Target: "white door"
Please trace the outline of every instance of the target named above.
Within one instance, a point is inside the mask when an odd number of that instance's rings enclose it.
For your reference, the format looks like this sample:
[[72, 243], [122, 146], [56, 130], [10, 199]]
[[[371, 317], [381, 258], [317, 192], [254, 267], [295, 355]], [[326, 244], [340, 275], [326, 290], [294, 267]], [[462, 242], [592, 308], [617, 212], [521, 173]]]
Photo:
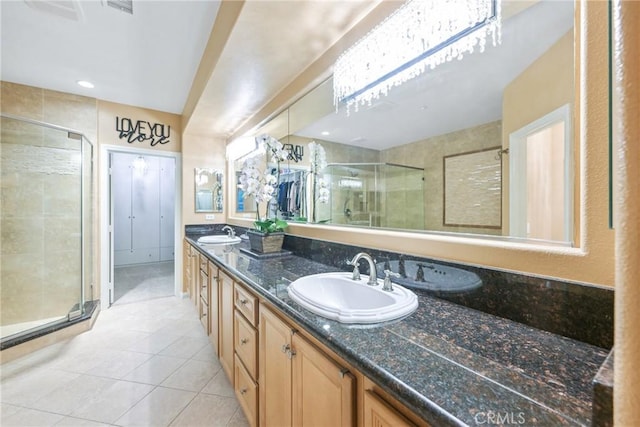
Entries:
[[553, 241], [571, 242], [573, 233], [573, 192], [571, 112], [569, 106], [565, 105], [510, 135], [509, 155], [510, 159], [509, 212], [510, 236]]

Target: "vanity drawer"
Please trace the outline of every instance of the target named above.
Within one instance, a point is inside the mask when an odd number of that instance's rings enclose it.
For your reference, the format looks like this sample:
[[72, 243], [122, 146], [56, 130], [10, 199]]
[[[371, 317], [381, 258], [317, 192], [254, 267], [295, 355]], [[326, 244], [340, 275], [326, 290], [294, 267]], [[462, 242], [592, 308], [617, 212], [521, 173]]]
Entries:
[[237, 356], [244, 364], [251, 378], [257, 378], [257, 332], [244, 318], [237, 310], [234, 315], [234, 346]]
[[199, 260], [200, 270], [202, 271], [206, 274], [208, 274], [208, 259], [203, 254], [199, 254]]
[[257, 309], [258, 299], [252, 294], [241, 286], [236, 283], [234, 286], [234, 303], [236, 308], [242, 313], [252, 326], [256, 327], [257, 323], [258, 311]]
[[234, 373], [235, 393], [250, 426], [256, 426], [257, 422], [258, 386], [251, 378], [240, 361], [238, 359], [236, 354]]
[[204, 328], [206, 334], [208, 335], [210, 334], [209, 325], [210, 324], [209, 319], [210, 314], [209, 310], [209, 306], [207, 302], [202, 298], [200, 299], [199, 308], [199, 313], [200, 321]]

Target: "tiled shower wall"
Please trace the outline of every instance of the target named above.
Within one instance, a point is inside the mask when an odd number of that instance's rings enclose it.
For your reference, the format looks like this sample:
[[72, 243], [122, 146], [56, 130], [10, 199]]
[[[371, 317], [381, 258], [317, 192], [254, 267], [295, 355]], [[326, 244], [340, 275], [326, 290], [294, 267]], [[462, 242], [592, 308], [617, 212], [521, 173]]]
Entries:
[[[67, 133], [11, 120], [3, 119], [1, 130], [1, 190], [0, 219], [1, 236], [0, 253], [0, 303], [2, 307], [1, 324], [5, 325], [64, 315], [79, 301], [81, 281], [80, 275], [81, 249], [81, 198], [80, 141], [67, 138]], [[97, 124], [97, 107], [95, 99], [56, 92], [6, 82], [2, 82], [2, 112], [79, 130], [95, 143]], [[93, 206], [85, 207], [85, 218], [90, 217]], [[86, 296], [90, 299], [90, 289], [85, 289]], [[96, 270], [88, 267], [90, 275]], [[89, 239], [95, 231], [91, 229]], [[86, 283], [94, 282], [89, 278]]]

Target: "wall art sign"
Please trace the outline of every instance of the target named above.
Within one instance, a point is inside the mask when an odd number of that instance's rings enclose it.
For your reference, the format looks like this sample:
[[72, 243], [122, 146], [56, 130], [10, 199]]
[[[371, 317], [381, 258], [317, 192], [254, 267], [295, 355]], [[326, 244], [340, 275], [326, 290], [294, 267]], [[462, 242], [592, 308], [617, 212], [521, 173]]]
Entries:
[[119, 138], [125, 140], [130, 144], [137, 142], [144, 142], [148, 141], [152, 147], [158, 144], [168, 144], [170, 141], [171, 126], [160, 123], [152, 123], [147, 121], [141, 120], [134, 121], [129, 118], [116, 116], [116, 130], [119, 134]]
[[288, 152], [287, 159], [288, 160], [292, 160], [296, 162], [296, 163], [302, 160], [304, 154], [304, 150], [303, 146], [299, 145], [288, 144], [284, 144], [283, 149]]

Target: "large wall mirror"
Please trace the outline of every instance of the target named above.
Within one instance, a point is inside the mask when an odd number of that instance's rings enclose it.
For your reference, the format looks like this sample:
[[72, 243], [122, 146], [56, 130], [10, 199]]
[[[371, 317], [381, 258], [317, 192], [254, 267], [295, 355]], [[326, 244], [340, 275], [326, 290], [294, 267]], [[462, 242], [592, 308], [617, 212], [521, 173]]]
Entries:
[[308, 198], [308, 212], [314, 212], [314, 222], [348, 226], [499, 236], [572, 245], [576, 232], [574, 224], [577, 213], [576, 194], [578, 174], [574, 173], [576, 98], [575, 36], [574, 32], [575, 6], [573, 1], [502, 1], [502, 43], [496, 46], [488, 44], [484, 52], [476, 52], [443, 64], [397, 87], [371, 104], [349, 112], [333, 105], [333, 80], [329, 78], [259, 130], [258, 134], [267, 133], [292, 146], [301, 145], [306, 151], [297, 168], [309, 168], [308, 145], [313, 140], [324, 148], [328, 165], [321, 174], [330, 192], [325, 204]]

